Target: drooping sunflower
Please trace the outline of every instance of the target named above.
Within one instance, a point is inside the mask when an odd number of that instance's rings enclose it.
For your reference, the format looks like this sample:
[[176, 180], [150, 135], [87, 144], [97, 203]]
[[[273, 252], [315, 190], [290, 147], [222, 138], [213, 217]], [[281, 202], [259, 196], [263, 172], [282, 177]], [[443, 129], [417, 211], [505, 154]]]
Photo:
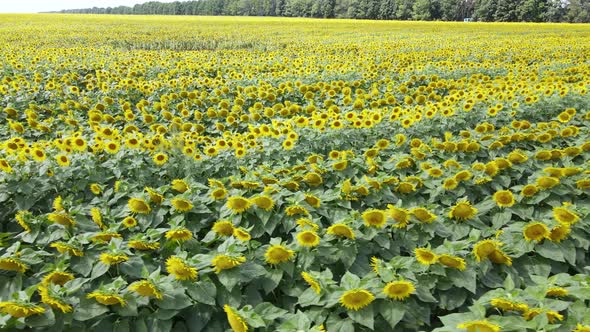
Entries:
[[285, 214], [286, 212], [287, 216], [293, 216], [300, 215], [307, 216], [310, 214], [308, 210], [304, 206], [300, 205], [289, 205], [285, 210]]
[[180, 193], [183, 193], [189, 190], [189, 186], [188, 185], [184, 180], [180, 179], [176, 179], [172, 181], [172, 183], [171, 188]]
[[107, 228], [106, 227], [103, 222], [102, 216], [99, 208], [95, 207], [94, 207], [90, 209], [91, 218], [93, 221], [100, 229], [104, 230]]
[[495, 192], [493, 196], [493, 199], [499, 207], [510, 207], [514, 205], [515, 201], [514, 197], [511, 191], [507, 190], [501, 190], [496, 192]]
[[192, 210], [193, 206], [192, 202], [187, 199], [180, 197], [176, 197], [172, 199], [171, 198], [171, 203], [175, 210], [179, 212], [187, 212]]
[[355, 239], [355, 235], [352, 229], [347, 225], [340, 223], [332, 225], [327, 229], [327, 234], [330, 234], [341, 237], [345, 237], [351, 239]]
[[577, 324], [576, 327], [572, 332], [590, 332], [590, 325], [587, 325]]
[[527, 304], [512, 301], [501, 298], [494, 298], [490, 300], [490, 304], [494, 307], [499, 309], [503, 311], [516, 311], [525, 312], [530, 309], [529, 308]]
[[319, 208], [321, 206], [321, 202], [320, 198], [312, 194], [305, 194], [305, 201], [311, 206], [315, 208]]
[[221, 220], [215, 222], [212, 228], [212, 231], [221, 236], [230, 236], [232, 235], [234, 231], [234, 227], [232, 222], [230, 221], [225, 220]]
[[307, 230], [305, 231], [299, 232], [296, 237], [299, 245], [305, 247], [314, 247], [320, 244], [320, 238], [315, 231]]
[[486, 320], [478, 320], [474, 321], [470, 321], [462, 323], [457, 325], [457, 328], [464, 329], [468, 332], [498, 332], [502, 329], [498, 325], [491, 323]]
[[20, 273], [24, 273], [29, 267], [24, 263], [19, 260], [21, 259], [13, 258], [8, 258], [4, 257], [6, 258], [0, 258], [0, 270], [11, 271], [15, 271]]
[[437, 218], [435, 214], [423, 207], [417, 207], [410, 210], [410, 213], [416, 217], [420, 222], [427, 223], [432, 223]]
[[410, 218], [411, 212], [408, 210], [404, 208], [400, 208], [392, 205], [388, 205], [388, 210], [386, 211], [390, 214], [389, 215], [394, 221], [393, 227], [398, 228], [405, 228], [408, 226]]
[[146, 214], [150, 213], [151, 209], [148, 203], [142, 199], [140, 198], [130, 198], [128, 201], [128, 207], [131, 212], [136, 213], [142, 214]]
[[246, 259], [244, 256], [234, 257], [222, 254], [221, 254], [214, 257], [211, 262], [211, 265], [214, 269], [215, 273], [219, 273], [224, 270], [228, 270], [240, 265], [246, 261]]
[[561, 224], [565, 224], [570, 225], [574, 224], [580, 220], [580, 216], [578, 215], [574, 212], [570, 210], [564, 205], [565, 206], [558, 207], [554, 207], [553, 210], [553, 216], [555, 220]]
[[414, 251], [416, 259], [420, 264], [427, 265], [431, 265], [437, 262], [438, 261], [438, 257], [434, 252], [429, 249], [425, 248], [415, 248]]
[[538, 193], [539, 189], [535, 184], [526, 184], [521, 190], [521, 195], [524, 197], [532, 197]]
[[242, 317], [232, 308], [228, 305], [224, 305], [224, 310], [227, 316], [228, 322], [230, 326], [234, 332], [246, 332], [248, 331], [248, 327], [246, 323]]
[[321, 288], [320, 285], [316, 279], [306, 272], [302, 272], [301, 275], [305, 282], [318, 294], [322, 293], [321, 292]]
[[343, 307], [349, 310], [357, 311], [369, 305], [376, 298], [373, 294], [367, 290], [363, 289], [354, 289], [347, 291], [341, 296], [339, 301]]
[[364, 221], [365, 225], [369, 227], [382, 228], [386, 225], [386, 221], [387, 221], [385, 212], [381, 210], [374, 209], [370, 209], [363, 212], [362, 217]]
[[241, 196], [230, 196], [227, 201], [226, 206], [234, 213], [242, 213], [249, 209], [252, 203], [251, 200], [245, 198]]
[[33, 216], [31, 212], [27, 210], [20, 210], [15, 214], [15, 219], [20, 226], [28, 233], [32, 231], [31, 227], [28, 222]]
[[454, 268], [460, 270], [465, 270], [466, 266], [466, 262], [463, 258], [447, 254], [443, 254], [438, 257], [438, 262], [448, 267]]
[[398, 281], [394, 281], [390, 282], [384, 287], [383, 292], [385, 294], [390, 298], [397, 300], [403, 300], [409, 297], [413, 293], [415, 292], [415, 287], [413, 283], [409, 281], [403, 280]]
[[536, 183], [539, 188], [544, 190], [553, 188], [553, 187], [557, 186], [560, 182], [559, 178], [555, 177], [547, 176], [542, 176], [536, 180]]
[[41, 302], [48, 305], [53, 308], [59, 310], [63, 313], [73, 312], [73, 306], [56, 297], [52, 294], [50, 294], [50, 290], [44, 285], [40, 285], [36, 288], [41, 298]]
[[140, 280], [133, 283], [129, 286], [129, 290], [133, 291], [142, 296], [149, 297], [154, 297], [161, 300], [163, 297], [162, 293], [158, 289], [151, 281], [143, 279], [145, 280]]
[[486, 259], [498, 248], [503, 244], [496, 240], [491, 239], [487, 239], [478, 242], [474, 246], [473, 250], [473, 254], [478, 262], [480, 262]]
[[128, 243], [128, 247], [138, 250], [155, 250], [159, 248], [161, 243], [157, 242], [151, 242], [140, 240], [130, 240]]
[[126, 305], [126, 301], [120, 295], [113, 293], [107, 293], [100, 291], [96, 291], [88, 294], [87, 297], [89, 299], [94, 299], [99, 303], [105, 305], [119, 305], [124, 306]]
[[22, 318], [31, 316], [41, 314], [45, 312], [45, 308], [41, 306], [35, 305], [30, 303], [24, 304], [25, 303], [9, 302], [0, 302], [0, 311], [4, 314], [8, 314], [15, 318]]
[[565, 239], [569, 235], [571, 231], [571, 227], [567, 224], [561, 224], [552, 228], [550, 232], [549, 239], [554, 242], [558, 243]]
[[234, 237], [243, 242], [248, 241], [251, 239], [251, 236], [247, 230], [243, 228], [234, 228], [233, 235]]
[[102, 262], [107, 265], [116, 265], [127, 261], [130, 258], [126, 255], [122, 254], [118, 254], [102, 253], [99, 258], [101, 262]]
[[252, 200], [252, 201], [256, 206], [266, 211], [271, 211], [273, 208], [275, 204], [274, 200], [270, 196], [266, 195], [261, 195], [256, 197], [255, 196]]
[[505, 253], [502, 250], [498, 248], [492, 252], [488, 257], [489, 260], [494, 263], [498, 264], [502, 264], [510, 266], [512, 265], [512, 259]]
[[178, 280], [195, 280], [198, 275], [197, 269], [192, 267], [186, 263], [183, 259], [177, 256], [170, 256], [166, 261], [166, 269], [168, 273], [172, 275]]
[[478, 210], [472, 206], [470, 202], [466, 200], [463, 200], [458, 202], [455, 206], [453, 206], [448, 214], [449, 218], [454, 219], [461, 221], [471, 219], [476, 216]]
[[59, 253], [63, 254], [67, 253], [73, 256], [77, 256], [80, 257], [84, 256], [84, 255], [83, 251], [68, 244], [63, 242], [55, 242], [50, 244], [50, 247], [55, 248]]
[[154, 203], [159, 205], [160, 204], [164, 201], [164, 196], [152, 188], [148, 187], [145, 187], [144, 189], [148, 194], [150, 198], [150, 201]]
[[549, 238], [550, 232], [549, 228], [545, 224], [541, 222], [534, 222], [526, 225], [523, 229], [523, 234], [526, 241], [534, 241], [539, 242], [546, 238]]
[[60, 224], [61, 225], [67, 227], [75, 226], [77, 224], [76, 223], [67, 213], [63, 212], [52, 212], [54, 213], [49, 213], [47, 216], [48, 220], [54, 223]]
[[568, 295], [569, 293], [570, 292], [566, 289], [561, 287], [552, 287], [547, 290], [545, 295], [547, 296], [556, 297], [564, 297]]
[[189, 240], [192, 239], [193, 235], [191, 231], [185, 228], [178, 228], [176, 229], [172, 229], [166, 232], [165, 234], [165, 238], [171, 240], [175, 241], [184, 242]]
[[54, 284], [62, 286], [67, 282], [71, 280], [75, 279], [74, 275], [68, 272], [62, 271], [53, 271], [42, 278], [41, 284], [46, 285], [50, 284]]
[[274, 265], [281, 263], [286, 262], [290, 260], [294, 257], [294, 251], [289, 249], [284, 246], [279, 244], [276, 244], [269, 247], [264, 254], [266, 262], [269, 264]]

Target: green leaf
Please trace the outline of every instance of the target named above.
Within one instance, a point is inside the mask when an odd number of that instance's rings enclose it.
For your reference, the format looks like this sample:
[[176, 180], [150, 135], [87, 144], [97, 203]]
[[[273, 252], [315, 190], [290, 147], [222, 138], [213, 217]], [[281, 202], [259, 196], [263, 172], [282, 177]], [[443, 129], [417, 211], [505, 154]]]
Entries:
[[254, 308], [254, 311], [260, 315], [265, 321], [272, 321], [287, 314], [288, 311], [274, 306], [273, 304], [266, 302], [262, 303], [261, 303]]
[[405, 314], [406, 309], [404, 304], [400, 302], [390, 301], [382, 301], [379, 307], [379, 312], [383, 318], [387, 321], [392, 330], [395, 329], [396, 325], [402, 320]]
[[93, 280], [103, 275], [109, 270], [110, 266], [105, 264], [102, 262], [97, 262], [94, 266], [92, 270], [91, 276], [91, 280]]
[[206, 304], [215, 306], [216, 288], [215, 284], [209, 281], [200, 281], [195, 283], [191, 283], [186, 286], [186, 290], [189, 296], [191, 296], [195, 301]]
[[82, 298], [79, 305], [76, 309], [73, 314], [73, 319], [80, 321], [85, 321], [94, 318], [103, 314], [109, 311], [108, 307], [100, 304], [95, 301], [90, 299]]
[[353, 310], [349, 310], [348, 312], [348, 316], [355, 322], [364, 326], [368, 327], [369, 329], [373, 329], [374, 323], [374, 316], [373, 307], [374, 306], [370, 305], [358, 311]]
[[550, 259], [554, 261], [565, 262], [565, 259], [562, 251], [559, 245], [549, 241], [544, 241], [543, 243], [537, 246], [535, 251], [541, 256]]

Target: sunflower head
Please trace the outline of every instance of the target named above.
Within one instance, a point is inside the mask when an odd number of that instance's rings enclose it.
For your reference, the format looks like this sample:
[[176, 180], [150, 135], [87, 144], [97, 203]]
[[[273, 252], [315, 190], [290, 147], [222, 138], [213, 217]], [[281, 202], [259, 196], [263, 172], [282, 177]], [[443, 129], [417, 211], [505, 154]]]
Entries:
[[544, 223], [540, 222], [534, 222], [530, 223], [523, 228], [523, 235], [526, 241], [534, 241], [539, 242], [546, 238], [549, 238], [550, 232], [548, 228]]
[[274, 265], [281, 263], [286, 262], [290, 260], [294, 257], [294, 251], [287, 248], [279, 244], [271, 245], [264, 254], [266, 262], [269, 264]]
[[507, 190], [501, 190], [494, 193], [493, 198], [493, 199], [499, 207], [510, 207], [514, 205], [515, 201], [514, 197], [511, 191]]
[[429, 249], [425, 248], [416, 248], [414, 251], [416, 259], [420, 264], [427, 265], [431, 265], [437, 262], [438, 260], [438, 256], [433, 252]]
[[229, 324], [231, 328], [234, 332], [246, 332], [248, 331], [248, 327], [245, 321], [244, 320], [233, 308], [226, 304], [225, 306], [224, 304], [224, 310], [227, 316], [227, 319]]
[[336, 236], [343, 237], [351, 239], [355, 239], [355, 235], [353, 231], [349, 226], [344, 224], [339, 223], [337, 224], [331, 225], [327, 230], [327, 234], [331, 234]]
[[299, 244], [300, 245], [304, 247], [314, 247], [320, 244], [320, 238], [315, 231], [310, 230], [306, 230], [306, 231], [299, 232], [296, 237]]
[[477, 214], [478, 210], [472, 206], [470, 202], [466, 200], [462, 200], [464, 201], [459, 201], [456, 205], [452, 207], [449, 213], [449, 218], [454, 219], [461, 221], [471, 219]]
[[357, 311], [369, 305], [376, 298], [373, 294], [367, 290], [361, 289], [354, 289], [345, 292], [340, 298], [339, 302], [340, 302], [342, 306], [349, 310]]
[[178, 280], [195, 280], [198, 275], [197, 269], [192, 267], [186, 263], [183, 259], [177, 256], [172, 256], [167, 259], [166, 264], [166, 270]]
[[130, 210], [134, 213], [145, 214], [147, 214], [152, 210], [147, 202], [140, 198], [130, 198], [128, 202], [128, 206]]
[[385, 212], [381, 210], [373, 209], [369, 209], [371, 210], [366, 210], [362, 215], [365, 225], [369, 227], [382, 228], [385, 226], [387, 220]]
[[409, 297], [413, 293], [415, 292], [415, 288], [412, 282], [403, 280], [401, 281], [396, 281], [390, 282], [385, 286], [383, 290], [384, 294], [390, 298], [397, 300], [403, 300]]
[[251, 200], [245, 198], [241, 196], [230, 196], [227, 201], [226, 205], [232, 212], [237, 213], [242, 213], [249, 209], [252, 203]]

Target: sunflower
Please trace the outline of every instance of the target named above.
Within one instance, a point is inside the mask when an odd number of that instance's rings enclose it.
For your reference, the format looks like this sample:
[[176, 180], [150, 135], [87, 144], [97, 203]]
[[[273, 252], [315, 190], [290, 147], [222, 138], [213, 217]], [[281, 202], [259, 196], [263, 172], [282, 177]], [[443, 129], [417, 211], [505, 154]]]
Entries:
[[148, 203], [142, 199], [140, 198], [130, 198], [128, 201], [128, 206], [129, 210], [133, 212], [133, 213], [146, 214], [150, 213], [151, 209]]
[[18, 259], [16, 258], [0, 258], [0, 270], [11, 271], [15, 271], [20, 273], [24, 273], [29, 267]]
[[102, 253], [99, 258], [101, 262], [105, 264], [106, 265], [116, 265], [126, 261], [130, 258], [126, 255], [112, 254], [106, 253]]
[[99, 208], [98, 208], [95, 207], [90, 209], [91, 218], [93, 221], [100, 229], [105, 230], [106, 228], [107, 227], [103, 224], [102, 217], [101, 213]]
[[104, 231], [97, 234], [96, 234], [91, 237], [91, 241], [101, 243], [107, 243], [111, 241], [111, 239], [116, 238], [120, 239], [122, 237], [119, 233], [109, 232]]
[[227, 201], [226, 206], [234, 213], [242, 213], [250, 208], [251, 204], [252, 204], [251, 200], [245, 198], [241, 196], [230, 196]]
[[527, 307], [529, 306], [524, 303], [520, 303], [500, 298], [494, 298], [490, 300], [490, 304], [494, 307], [499, 309], [503, 311], [512, 311], [510, 310], [525, 312], [530, 309]]
[[406, 209], [393, 206], [394, 205], [388, 205], [388, 210], [389, 216], [393, 219], [395, 223], [394, 223], [393, 227], [398, 228], [406, 228], [409, 223], [410, 217], [410, 211]]
[[55, 158], [59, 166], [64, 167], [66, 167], [70, 165], [70, 161], [67, 155], [63, 154], [59, 154], [55, 156]]
[[221, 236], [230, 236], [232, 235], [234, 231], [234, 227], [231, 221], [221, 220], [215, 222], [212, 228], [212, 231]]
[[390, 298], [397, 300], [403, 300], [409, 297], [413, 293], [415, 292], [415, 287], [413, 283], [405, 280], [397, 281], [389, 282], [384, 288], [382, 292]]
[[576, 325], [576, 329], [571, 332], [590, 332], [590, 325], [586, 325], [578, 324]]
[[211, 192], [210, 197], [215, 200], [220, 200], [224, 199], [227, 195], [227, 191], [225, 188], [221, 187], [222, 188], [216, 188]]
[[477, 320], [475, 321], [470, 321], [462, 323], [457, 325], [457, 328], [464, 329], [468, 332], [497, 332], [501, 331], [501, 329], [498, 325], [491, 323], [486, 320]]
[[542, 176], [536, 180], [536, 183], [539, 188], [543, 190], [548, 189], [550, 189], [558, 185], [560, 182], [559, 178], [555, 177], [547, 176]]
[[130, 240], [128, 243], [128, 247], [138, 250], [154, 250], [159, 248], [161, 243], [157, 242], [148, 242], [140, 240]]
[[264, 255], [267, 263], [273, 265], [289, 261], [294, 257], [294, 251], [287, 248], [280, 244], [276, 244], [269, 247]]
[[461, 221], [472, 219], [477, 214], [478, 210], [472, 206], [470, 202], [466, 200], [463, 200], [458, 202], [455, 206], [452, 207], [448, 215], [450, 219], [455, 219]]
[[131, 216], [127, 216], [121, 222], [124, 227], [129, 228], [135, 227], [138, 223], [136, 219], [135, 218]]
[[321, 202], [320, 198], [312, 194], [305, 194], [305, 201], [311, 206], [315, 208], [319, 208], [321, 206]]
[[273, 208], [275, 204], [274, 200], [269, 196], [265, 195], [261, 195], [256, 197], [252, 199], [252, 202], [258, 207], [266, 211], [271, 211]]
[[165, 164], [168, 160], [168, 155], [164, 153], [161, 152], [156, 154], [153, 157], [153, 161], [156, 165], [161, 166]]
[[234, 332], [246, 332], [248, 331], [248, 327], [246, 323], [242, 317], [238, 315], [238, 313], [232, 308], [228, 305], [224, 305], [224, 310], [227, 316], [228, 321], [231, 328]]
[[515, 201], [514, 197], [511, 191], [507, 190], [499, 190], [501, 191], [496, 191], [493, 196], [493, 199], [499, 207], [510, 207], [514, 205]]
[[50, 213], [47, 215], [47, 219], [52, 222], [55, 223], [68, 227], [77, 225], [76, 224], [76, 223], [68, 214], [61, 212], [62, 213], [55, 212], [54, 213]]
[[25, 210], [20, 210], [15, 214], [15, 219], [22, 228], [29, 234], [32, 230], [30, 226], [27, 221], [31, 219], [33, 214], [29, 211]]
[[179, 229], [174, 229], [170, 230], [165, 233], [165, 238], [169, 240], [177, 241], [182, 242], [192, 239], [193, 235], [191, 231], [185, 228], [177, 228]]
[[231, 269], [235, 267], [240, 265], [246, 261], [245, 256], [233, 257], [227, 255], [221, 254], [214, 257], [211, 262], [211, 265], [214, 269], [215, 273], [219, 273], [223, 270]]
[[294, 216], [298, 215], [309, 216], [310, 214], [308, 210], [304, 206], [298, 205], [289, 205], [285, 210], [285, 214], [286, 212], [287, 216]]
[[148, 187], [145, 187], [144, 190], [147, 191], [148, 194], [150, 198], [150, 201], [154, 203], [159, 205], [160, 204], [164, 201], [164, 196], [161, 194], [157, 192], [152, 188]]
[[364, 289], [354, 289], [346, 291], [341, 297], [339, 301], [343, 307], [349, 310], [357, 311], [369, 305], [376, 297], [370, 292]]
[[172, 189], [173, 189], [178, 192], [183, 193], [189, 190], [189, 186], [188, 185], [184, 180], [180, 179], [176, 179], [172, 181], [172, 186], [171, 184]]
[[579, 221], [580, 220], [580, 216], [579, 216], [574, 212], [568, 209], [564, 206], [560, 207], [554, 207], [553, 210], [553, 216], [555, 220], [561, 224], [565, 224], [570, 225], [575, 223]]
[[438, 257], [438, 262], [448, 267], [455, 268], [459, 270], [465, 270], [466, 266], [466, 263], [464, 259], [456, 256], [454, 256], [447, 254], [443, 254]]
[[1, 170], [7, 173], [11, 173], [13, 172], [13, 168], [10, 165], [6, 159], [0, 159], [0, 170]]
[[129, 290], [133, 291], [142, 296], [149, 297], [154, 297], [160, 300], [163, 298], [162, 294], [154, 284], [151, 281], [143, 279], [145, 280], [140, 280], [133, 283], [129, 286]]
[[539, 189], [535, 184], [528, 184], [524, 186], [521, 191], [521, 195], [524, 197], [531, 197], [538, 193]]
[[250, 240], [252, 237], [248, 231], [241, 227], [239, 228], [234, 228], [234, 232], [233, 234], [235, 238], [241, 241], [250, 241]]
[[550, 310], [549, 309], [546, 313], [547, 318], [550, 324], [554, 324], [557, 321], [562, 321], [564, 318], [564, 316], [558, 312]]
[[410, 193], [416, 191], [416, 187], [414, 183], [403, 181], [405, 182], [400, 182], [396, 188], [394, 190], [398, 192], [404, 194]]
[[488, 259], [492, 262], [498, 264], [504, 264], [510, 266], [512, 265], [512, 259], [500, 249], [495, 249], [488, 257]]
[[37, 290], [41, 298], [41, 302], [48, 305], [53, 308], [59, 310], [63, 313], [73, 312], [73, 306], [51, 295], [50, 291], [47, 287], [43, 285], [38, 285]]
[[371, 210], [366, 210], [362, 215], [365, 225], [369, 227], [382, 228], [386, 225], [387, 220], [386, 219], [386, 215], [384, 211], [375, 209], [369, 209]]
[[554, 242], [558, 243], [565, 239], [569, 235], [571, 231], [571, 227], [567, 224], [562, 224], [552, 228], [549, 235], [549, 239]]
[[459, 183], [455, 178], [448, 178], [443, 181], [443, 188], [448, 191], [456, 189]]
[[474, 246], [473, 253], [476, 259], [476, 261], [480, 262], [486, 259], [498, 248], [504, 244], [496, 240], [487, 239], [478, 242]]
[[45, 160], [47, 156], [43, 150], [39, 148], [34, 148], [31, 150], [31, 154], [34, 160], [38, 162], [41, 162]]
[[63, 242], [55, 242], [50, 244], [50, 247], [55, 248], [59, 253], [63, 254], [67, 253], [73, 256], [77, 256], [80, 257], [84, 256], [84, 253], [80, 250], [69, 245]]
[[418, 208], [414, 208], [409, 212], [421, 222], [426, 223], [431, 223], [435, 220], [436, 220], [437, 216], [423, 207], [416, 207]]
[[40, 314], [44, 313], [46, 311], [43, 307], [32, 304], [26, 303], [28, 304], [23, 304], [15, 302], [0, 302], [0, 310], [3, 314], [7, 314], [15, 318], [22, 318]]
[[307, 230], [299, 233], [298, 233], [296, 237], [298, 242], [300, 246], [307, 247], [314, 247], [320, 244], [320, 237], [313, 231]]
[[437, 262], [438, 260], [438, 256], [433, 252], [429, 249], [425, 248], [415, 248], [414, 251], [416, 259], [420, 264], [427, 265], [431, 265]]
[[305, 282], [318, 294], [320, 294], [321, 290], [320, 283], [319, 285], [318, 281], [309, 274], [306, 272], [302, 272], [301, 275]]
[[171, 200], [171, 203], [175, 210], [179, 212], [187, 212], [193, 209], [193, 204], [188, 200], [184, 198], [182, 198], [176, 197]]
[[176, 256], [170, 256], [166, 261], [166, 269], [168, 273], [172, 275], [178, 280], [195, 280], [198, 275], [197, 269], [190, 266], [181, 258]]
[[549, 238], [550, 232], [548, 228], [544, 223], [540, 222], [534, 222], [530, 223], [523, 228], [523, 234], [526, 241], [534, 241], [539, 242], [546, 238]]
[[111, 141], [105, 145], [105, 151], [110, 154], [115, 154], [120, 150], [121, 146], [121, 145], [119, 142], [115, 141]]
[[341, 237], [345, 237], [351, 239], [355, 239], [355, 235], [352, 229], [347, 225], [340, 223], [332, 225], [327, 229], [327, 234], [330, 234]]
[[62, 286], [67, 282], [71, 280], [75, 279], [74, 275], [68, 272], [60, 271], [54, 271], [44, 276], [41, 282], [44, 285], [50, 284], [54, 284]]
[[552, 287], [547, 290], [545, 295], [547, 296], [558, 297], [564, 297], [568, 295], [569, 293], [570, 292], [566, 289], [561, 287]]
[[118, 304], [125, 307], [126, 303], [125, 301], [119, 294], [100, 292], [102, 291], [95, 291], [87, 295], [88, 300], [89, 299], [94, 299], [99, 303], [105, 305], [114, 305]]
[[337, 171], [343, 171], [347, 168], [348, 164], [348, 161], [346, 160], [341, 160], [337, 162], [335, 162], [332, 166], [332, 168]]

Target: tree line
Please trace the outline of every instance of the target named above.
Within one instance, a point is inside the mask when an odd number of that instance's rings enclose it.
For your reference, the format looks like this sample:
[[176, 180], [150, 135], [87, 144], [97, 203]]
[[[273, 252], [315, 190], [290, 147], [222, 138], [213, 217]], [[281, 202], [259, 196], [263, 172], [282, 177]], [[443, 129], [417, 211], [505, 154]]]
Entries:
[[216, 15], [239, 16], [268, 16], [363, 19], [398, 20], [426, 20], [463, 21], [466, 17], [478, 21], [519, 22], [571, 22], [575, 23], [590, 22], [590, 0], [200, 0], [198, 1], [180, 1], [165, 3], [152, 1], [130, 7], [124, 6], [101, 8], [96, 7], [83, 9], [62, 10], [61, 13], [160, 15]]

